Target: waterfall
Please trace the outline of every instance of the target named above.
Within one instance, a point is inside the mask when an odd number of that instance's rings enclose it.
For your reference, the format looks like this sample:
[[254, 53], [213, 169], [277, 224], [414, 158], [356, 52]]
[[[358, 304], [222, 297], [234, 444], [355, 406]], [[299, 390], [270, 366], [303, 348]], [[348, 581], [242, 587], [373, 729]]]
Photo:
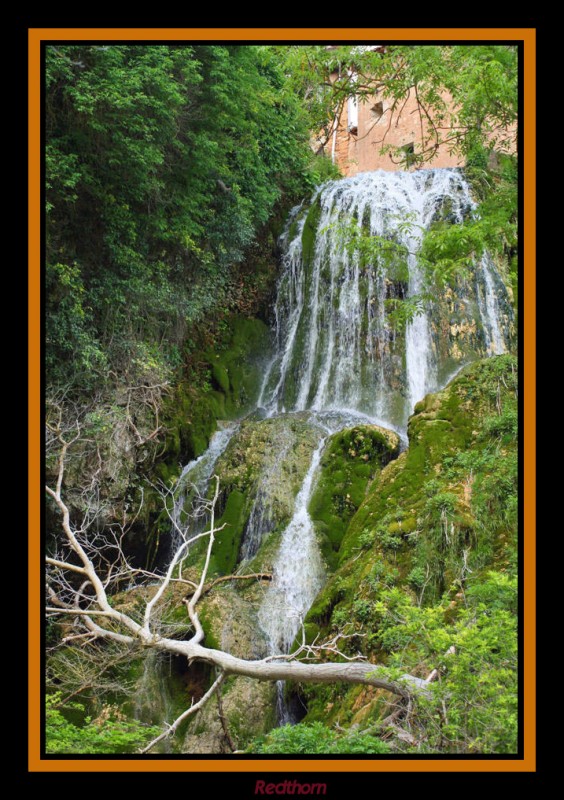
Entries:
[[172, 517], [173, 521], [172, 542], [172, 548], [176, 549], [179, 543], [177, 530], [187, 518], [187, 514], [195, 515], [190, 522], [190, 531], [196, 534], [201, 526], [201, 521], [198, 515], [198, 499], [205, 496], [217, 461], [224, 451], [239, 427], [239, 423], [232, 423], [216, 431], [211, 438], [208, 448], [201, 456], [185, 465], [178, 480], [175, 493]]
[[[323, 437], [314, 452], [308, 471], [296, 499], [294, 515], [282, 535], [282, 541], [273, 568], [273, 579], [259, 609], [258, 620], [269, 641], [269, 650], [272, 655], [288, 653], [300, 628], [301, 624], [315, 597], [324, 583], [324, 569], [308, 506], [325, 441]], [[277, 681], [277, 714], [280, 725], [294, 722], [284, 700], [284, 681]]]
[[[274, 559], [273, 576], [257, 614], [272, 656], [288, 653], [304, 618], [324, 581], [324, 568], [308, 506], [326, 438], [334, 432], [359, 424], [375, 424], [394, 430], [406, 446], [407, 421], [416, 403], [428, 393], [442, 387], [469, 360], [508, 351], [513, 315], [507, 291], [491, 257], [486, 253], [446, 290], [432, 290], [418, 257], [425, 232], [434, 224], [459, 224], [477, 211], [467, 182], [459, 169], [431, 169], [411, 173], [375, 171], [327, 183], [316, 191], [309, 205], [304, 203], [293, 210], [281, 240], [282, 266], [274, 309], [276, 351], [264, 374], [256, 406], [268, 418], [302, 411], [319, 431], [319, 441], [297, 495], [292, 518], [282, 532], [279, 550]], [[238, 558], [242, 563], [253, 558], [273, 525], [272, 502], [283, 473], [280, 466], [296, 441], [282, 434], [277, 444], [277, 457], [258, 479]], [[185, 521], [190, 505], [206, 493], [217, 461], [240, 426], [234, 422], [215, 434], [206, 453], [184, 467], [176, 493], [174, 520]], [[406, 298], [418, 303], [415, 314], [399, 325], [393, 312]], [[278, 683], [278, 716], [281, 723], [292, 721], [284, 702], [283, 683]], [[372, 238], [381, 245], [388, 242], [390, 247], [363, 252], [362, 242]], [[352, 245], [343, 240], [343, 231], [352, 233]], [[368, 235], [356, 240], [354, 230]]]
[[[266, 373], [259, 402], [271, 416], [284, 411], [345, 409], [358, 411], [404, 429], [416, 402], [439, 387], [441, 380], [439, 313], [440, 293], [429, 297], [418, 255], [425, 231], [435, 222], [459, 223], [475, 212], [476, 206], [462, 172], [457, 169], [431, 169], [412, 173], [376, 171], [326, 183], [314, 196], [309, 206], [296, 209], [283, 239], [284, 256], [275, 309], [277, 352]], [[482, 356], [507, 350], [507, 326], [501, 321], [504, 313], [510, 316], [507, 292], [489, 255], [474, 264], [475, 286], [470, 288], [469, 309], [461, 324], [473, 325], [475, 316], [482, 332]], [[363, 259], [360, 248], [343, 246], [343, 227], [353, 225], [381, 241], [389, 241], [403, 257], [381, 259], [375, 254]], [[423, 298], [415, 315], [402, 329], [393, 323], [390, 305], [405, 298]]]
[[485, 337], [488, 354], [493, 355], [501, 354], [507, 351], [505, 341], [500, 324], [500, 305], [497, 294], [504, 294], [504, 288], [495, 272], [495, 267], [489, 255], [485, 253], [481, 261], [483, 284], [478, 286], [477, 292], [480, 314]]
[[282, 542], [273, 567], [273, 578], [259, 611], [259, 623], [268, 637], [271, 653], [286, 653], [291, 646], [302, 621], [313, 600], [323, 583], [323, 566], [316, 540], [312, 521], [308, 511], [308, 505], [312, 492], [314, 477], [319, 464], [325, 439], [323, 438], [314, 452], [308, 471], [296, 499], [294, 515], [282, 535]]

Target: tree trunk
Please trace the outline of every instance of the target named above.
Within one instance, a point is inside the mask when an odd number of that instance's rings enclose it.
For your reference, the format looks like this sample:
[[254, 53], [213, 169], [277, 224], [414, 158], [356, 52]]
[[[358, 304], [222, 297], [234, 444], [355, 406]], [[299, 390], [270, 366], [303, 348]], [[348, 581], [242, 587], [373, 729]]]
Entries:
[[240, 675], [263, 681], [287, 680], [308, 683], [332, 683], [341, 681], [353, 684], [367, 684], [386, 690], [403, 697], [408, 697], [416, 691], [422, 691], [425, 685], [425, 680], [409, 675], [403, 675], [398, 682], [386, 680], [382, 674], [383, 669], [375, 665], [361, 662], [311, 664], [297, 661], [283, 661], [265, 660], [249, 661], [235, 657], [225, 652], [207, 648], [195, 643], [162, 638], [153, 644], [157, 649], [185, 656], [190, 661], [194, 660], [203, 661], [219, 668], [227, 675]]

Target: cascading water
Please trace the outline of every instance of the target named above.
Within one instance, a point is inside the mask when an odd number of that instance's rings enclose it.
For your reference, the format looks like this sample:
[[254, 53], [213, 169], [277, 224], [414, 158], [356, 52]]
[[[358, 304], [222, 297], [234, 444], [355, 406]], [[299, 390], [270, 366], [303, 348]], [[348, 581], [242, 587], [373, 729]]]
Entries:
[[[417, 258], [425, 231], [437, 220], [460, 223], [476, 209], [467, 183], [459, 170], [443, 169], [412, 173], [373, 172], [326, 184], [314, 197], [309, 208], [296, 208], [283, 239], [283, 267], [275, 309], [277, 352], [262, 383], [259, 401], [270, 417], [285, 411], [311, 410], [313, 420], [331, 433], [364, 420], [397, 430], [405, 443], [405, 426], [415, 404], [429, 392], [438, 389], [441, 377], [455, 373], [462, 364], [440, 364], [438, 333], [433, 331], [434, 302], [428, 300], [407, 324], [403, 336], [395, 330], [385, 301], [419, 297], [424, 289], [424, 275]], [[271, 584], [259, 612], [259, 621], [269, 640], [272, 654], [287, 653], [324, 577], [321, 561], [307, 507], [323, 446], [323, 439], [315, 453], [296, 502], [294, 516], [283, 534]], [[455, 332], [476, 325], [471, 313], [480, 318], [484, 355], [505, 351], [505, 328], [501, 323], [502, 309], [511, 316], [505, 289], [488, 255], [475, 265], [474, 287], [463, 286], [469, 298]], [[403, 264], [363, 264], [357, 249], [343, 246], [342, 231], [353, 223], [362, 226], [366, 234], [398, 244], [405, 255]], [[290, 721], [279, 684], [278, 709], [280, 722]]]
[[[462, 172], [456, 169], [435, 169], [409, 173], [376, 171], [328, 183], [318, 191], [309, 208], [300, 209], [286, 233], [285, 252], [275, 311], [278, 350], [265, 379], [259, 402], [271, 416], [284, 410], [352, 409], [404, 428], [415, 403], [440, 385], [439, 333], [432, 325], [439, 299], [427, 300], [402, 332], [391, 319], [390, 301], [419, 297], [424, 287], [424, 276], [417, 257], [425, 231], [436, 221], [462, 222], [476, 207]], [[507, 348], [501, 315], [511, 316], [506, 290], [490, 258], [485, 256], [474, 267], [475, 278], [466, 319], [479, 316], [483, 354], [503, 352]], [[403, 263], [363, 263], [357, 249], [343, 246], [343, 227], [354, 223], [371, 236], [387, 240], [402, 248], [406, 255]]]
[[238, 429], [238, 423], [233, 423], [219, 430], [211, 437], [208, 449], [198, 458], [185, 465], [178, 480], [175, 495], [172, 519], [173, 517], [172, 546], [176, 547], [179, 542], [178, 538], [177, 529], [181, 527], [187, 513], [194, 515], [189, 521], [190, 531], [195, 534], [201, 527], [201, 523], [198, 513], [198, 498], [205, 496], [217, 461], [225, 450], [231, 439]]
[[[273, 580], [259, 609], [258, 620], [269, 641], [270, 654], [283, 654], [289, 651], [307, 611], [324, 582], [324, 569], [308, 507], [316, 474], [326, 438], [322, 438], [315, 452], [301, 488], [296, 498], [294, 515], [283, 534], [281, 545], [273, 567]], [[279, 721], [283, 724], [293, 722], [284, 701], [283, 691], [284, 683], [279, 681], [277, 685], [277, 709]]]
[[500, 305], [499, 296], [503, 295], [504, 289], [489, 254], [485, 253], [481, 261], [483, 285], [478, 285], [477, 293], [481, 320], [485, 336], [488, 354], [493, 355], [501, 354], [507, 351], [505, 340], [500, 324]]
[[319, 464], [325, 439], [323, 438], [315, 451], [308, 471], [296, 499], [294, 515], [283, 535], [281, 546], [274, 564], [273, 571], [275, 578], [270, 585], [260, 609], [258, 618], [262, 628], [269, 638], [271, 653], [286, 653], [292, 644], [305, 614], [323, 583], [323, 565], [317, 545], [313, 524], [308, 511], [308, 504], [311, 496], [315, 474]]
[[[464, 174], [458, 169], [435, 169], [410, 173], [377, 171], [327, 183], [316, 192], [308, 208], [304, 203], [293, 211], [282, 239], [282, 270], [274, 309], [277, 349], [260, 386], [257, 406], [268, 418], [304, 411], [319, 433], [318, 444], [296, 499], [292, 518], [281, 535], [280, 549], [274, 560], [273, 576], [257, 615], [273, 656], [289, 652], [303, 619], [324, 582], [324, 569], [308, 507], [327, 435], [358, 424], [376, 424], [396, 431], [406, 444], [406, 425], [415, 404], [431, 391], [439, 389], [469, 360], [507, 351], [510, 344], [512, 313], [507, 291], [491, 257], [487, 253], [448, 291], [429, 293], [418, 257], [425, 231], [434, 223], [457, 224], [476, 211]], [[240, 564], [254, 557], [272, 525], [271, 502], [277, 484], [282, 478], [281, 463], [294, 440], [281, 434], [276, 445], [279, 458], [259, 477], [239, 553]], [[186, 487], [195, 484], [196, 493], [204, 494], [216, 463], [239, 426], [235, 424], [215, 434], [205, 455], [184, 467], [174, 516], [179, 522], [191, 495]], [[343, 230], [353, 230], [352, 225], [403, 255], [390, 259], [376, 255], [363, 258], [359, 247], [343, 245]], [[397, 325], [391, 310], [406, 298], [422, 298], [417, 312], [404, 327]], [[278, 685], [278, 710], [280, 722], [292, 722], [283, 700], [283, 684]]]

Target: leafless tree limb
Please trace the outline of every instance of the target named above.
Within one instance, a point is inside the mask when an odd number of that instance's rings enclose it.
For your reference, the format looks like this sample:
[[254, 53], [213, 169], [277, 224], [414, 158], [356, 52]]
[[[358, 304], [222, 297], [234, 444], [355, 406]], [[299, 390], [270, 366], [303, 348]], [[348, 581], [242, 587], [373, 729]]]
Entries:
[[140, 751], [142, 755], [148, 752], [157, 744], [164, 739], [174, 734], [181, 723], [186, 719], [200, 710], [220, 687], [225, 678], [225, 673], [221, 672], [212, 685], [199, 701], [190, 706], [189, 708], [176, 718], [172, 724], [168, 725], [166, 730], [161, 734], [155, 738], [144, 748]]
[[[147, 752], [166, 736], [172, 735], [182, 721], [201, 708], [229, 675], [245, 676], [261, 681], [283, 680], [318, 683], [342, 682], [371, 685], [408, 699], [415, 693], [425, 691], [425, 681], [408, 674], [392, 682], [382, 667], [364, 662], [360, 654], [349, 656], [340, 649], [340, 643], [357, 635], [340, 632], [327, 641], [308, 644], [302, 626], [302, 642], [293, 654], [252, 660], [238, 658], [226, 652], [203, 646], [204, 632], [198, 613], [198, 603], [204, 594], [224, 579], [219, 579], [206, 583], [215, 537], [224, 526], [216, 527], [215, 516], [219, 492], [219, 479], [214, 475], [215, 486], [213, 496], [208, 502], [209, 523], [207, 531], [189, 536], [186, 529], [181, 529], [180, 541], [164, 575], [151, 574], [157, 582], [157, 587], [146, 586], [136, 599], [143, 598], [144, 610], [127, 613], [109, 601], [124, 579], [132, 580], [136, 572], [129, 564], [122, 548], [123, 531], [119, 526], [101, 532], [88, 530], [93, 517], [86, 515], [78, 528], [72, 524], [70, 512], [62, 494], [65, 459], [69, 445], [59, 433], [61, 445], [55, 489], [45, 488], [61, 514], [63, 537], [69, 553], [48, 558], [47, 592], [50, 602], [46, 610], [50, 616], [74, 619], [75, 630], [70, 631], [66, 640], [107, 641], [130, 648], [134, 644], [186, 658], [189, 663], [197, 661], [209, 664], [219, 670], [219, 676], [203, 697], [189, 708], [142, 752]], [[207, 537], [207, 544], [201, 576], [190, 597], [183, 599], [193, 631], [189, 639], [179, 639], [163, 635], [161, 614], [175, 569], [185, 556], [189, 544]], [[322, 654], [335, 656], [347, 662], [319, 663]], [[228, 580], [267, 576], [262, 575], [226, 576]], [[78, 565], [68, 560], [72, 550], [78, 561]], [[76, 575], [85, 579], [77, 586]]]

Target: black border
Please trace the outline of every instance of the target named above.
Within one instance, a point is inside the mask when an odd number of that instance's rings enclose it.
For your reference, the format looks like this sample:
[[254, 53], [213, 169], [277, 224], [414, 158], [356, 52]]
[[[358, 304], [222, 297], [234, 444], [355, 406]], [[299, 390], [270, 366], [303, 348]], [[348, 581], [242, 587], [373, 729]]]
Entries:
[[[519, 659], [518, 689], [519, 711], [518, 751], [514, 754], [349, 754], [326, 756], [319, 754], [248, 754], [236, 756], [225, 754], [48, 754], [45, 750], [45, 628], [44, 599], [42, 600], [41, 649], [42, 682], [41, 693], [41, 759], [47, 761], [104, 761], [229, 761], [236, 758], [242, 761], [280, 761], [282, 766], [285, 762], [306, 761], [445, 761], [462, 760], [470, 762], [481, 761], [520, 760], [524, 759], [524, 685], [522, 663], [524, 640], [523, 620], [524, 604], [523, 578], [524, 471], [523, 437], [524, 425], [523, 401], [524, 269], [523, 226], [524, 218], [524, 176], [523, 139], [524, 85], [523, 77], [524, 43], [523, 39], [436, 39], [423, 41], [418, 39], [382, 38], [377, 43], [382, 45], [397, 44], [412, 46], [506, 45], [518, 47], [518, 152], [520, 156], [518, 166], [518, 365], [518, 412], [519, 420], [518, 457], [519, 527], [518, 550], [518, 637]], [[132, 45], [146, 46], [299, 45], [320, 45], [335, 44], [335, 39], [191, 39], [46, 39], [41, 41], [41, 206], [41, 414], [45, 418], [45, 368], [44, 353], [45, 331], [45, 260], [46, 246], [45, 175], [45, 47], [61, 45], [93, 46]], [[350, 775], [361, 775], [367, 780], [376, 778], [374, 773], [316, 773], [295, 772], [293, 777], [302, 782], [334, 782], [334, 778], [343, 778], [350, 787]], [[214, 773], [214, 778], [232, 782], [234, 777], [255, 780], [252, 772]], [[41, 505], [41, 554], [45, 551], [46, 536], [45, 527], [46, 504], [44, 499]], [[269, 782], [288, 780], [288, 773], [266, 772], [263, 777]], [[374, 39], [340, 39], [340, 43], [351, 46], [376, 43]], [[473, 25], [467, 27], [492, 29], [498, 27], [505, 30], [519, 26], [513, 25]], [[40, 496], [44, 497], [45, 473], [45, 457], [42, 457]], [[464, 773], [440, 773], [452, 779], [461, 774], [472, 776], [481, 774], [476, 772]], [[213, 23], [208, 26], [201, 23], [188, 27], [192, 30], [218, 27]], [[108, 26], [91, 25], [87, 27], [128, 28], [127, 23]], [[433, 773], [401, 773], [416, 779]], [[377, 773], [377, 781], [393, 776], [397, 773]], [[412, 24], [414, 28], [438, 30], [436, 26]], [[51, 22], [45, 27], [74, 28], [70, 25], [59, 25]], [[190, 772], [189, 780], [208, 773]], [[143, 773], [144, 778], [150, 774], [151, 780], [163, 773]], [[149, 23], [134, 28], [166, 26]], [[231, 29], [250, 29], [240, 23]], [[514, 774], [487, 772], [488, 776]], [[302, 26], [283, 26], [289, 28], [304, 30]], [[266, 23], [254, 28], [271, 27]], [[124, 773], [110, 773], [117, 776]]]

